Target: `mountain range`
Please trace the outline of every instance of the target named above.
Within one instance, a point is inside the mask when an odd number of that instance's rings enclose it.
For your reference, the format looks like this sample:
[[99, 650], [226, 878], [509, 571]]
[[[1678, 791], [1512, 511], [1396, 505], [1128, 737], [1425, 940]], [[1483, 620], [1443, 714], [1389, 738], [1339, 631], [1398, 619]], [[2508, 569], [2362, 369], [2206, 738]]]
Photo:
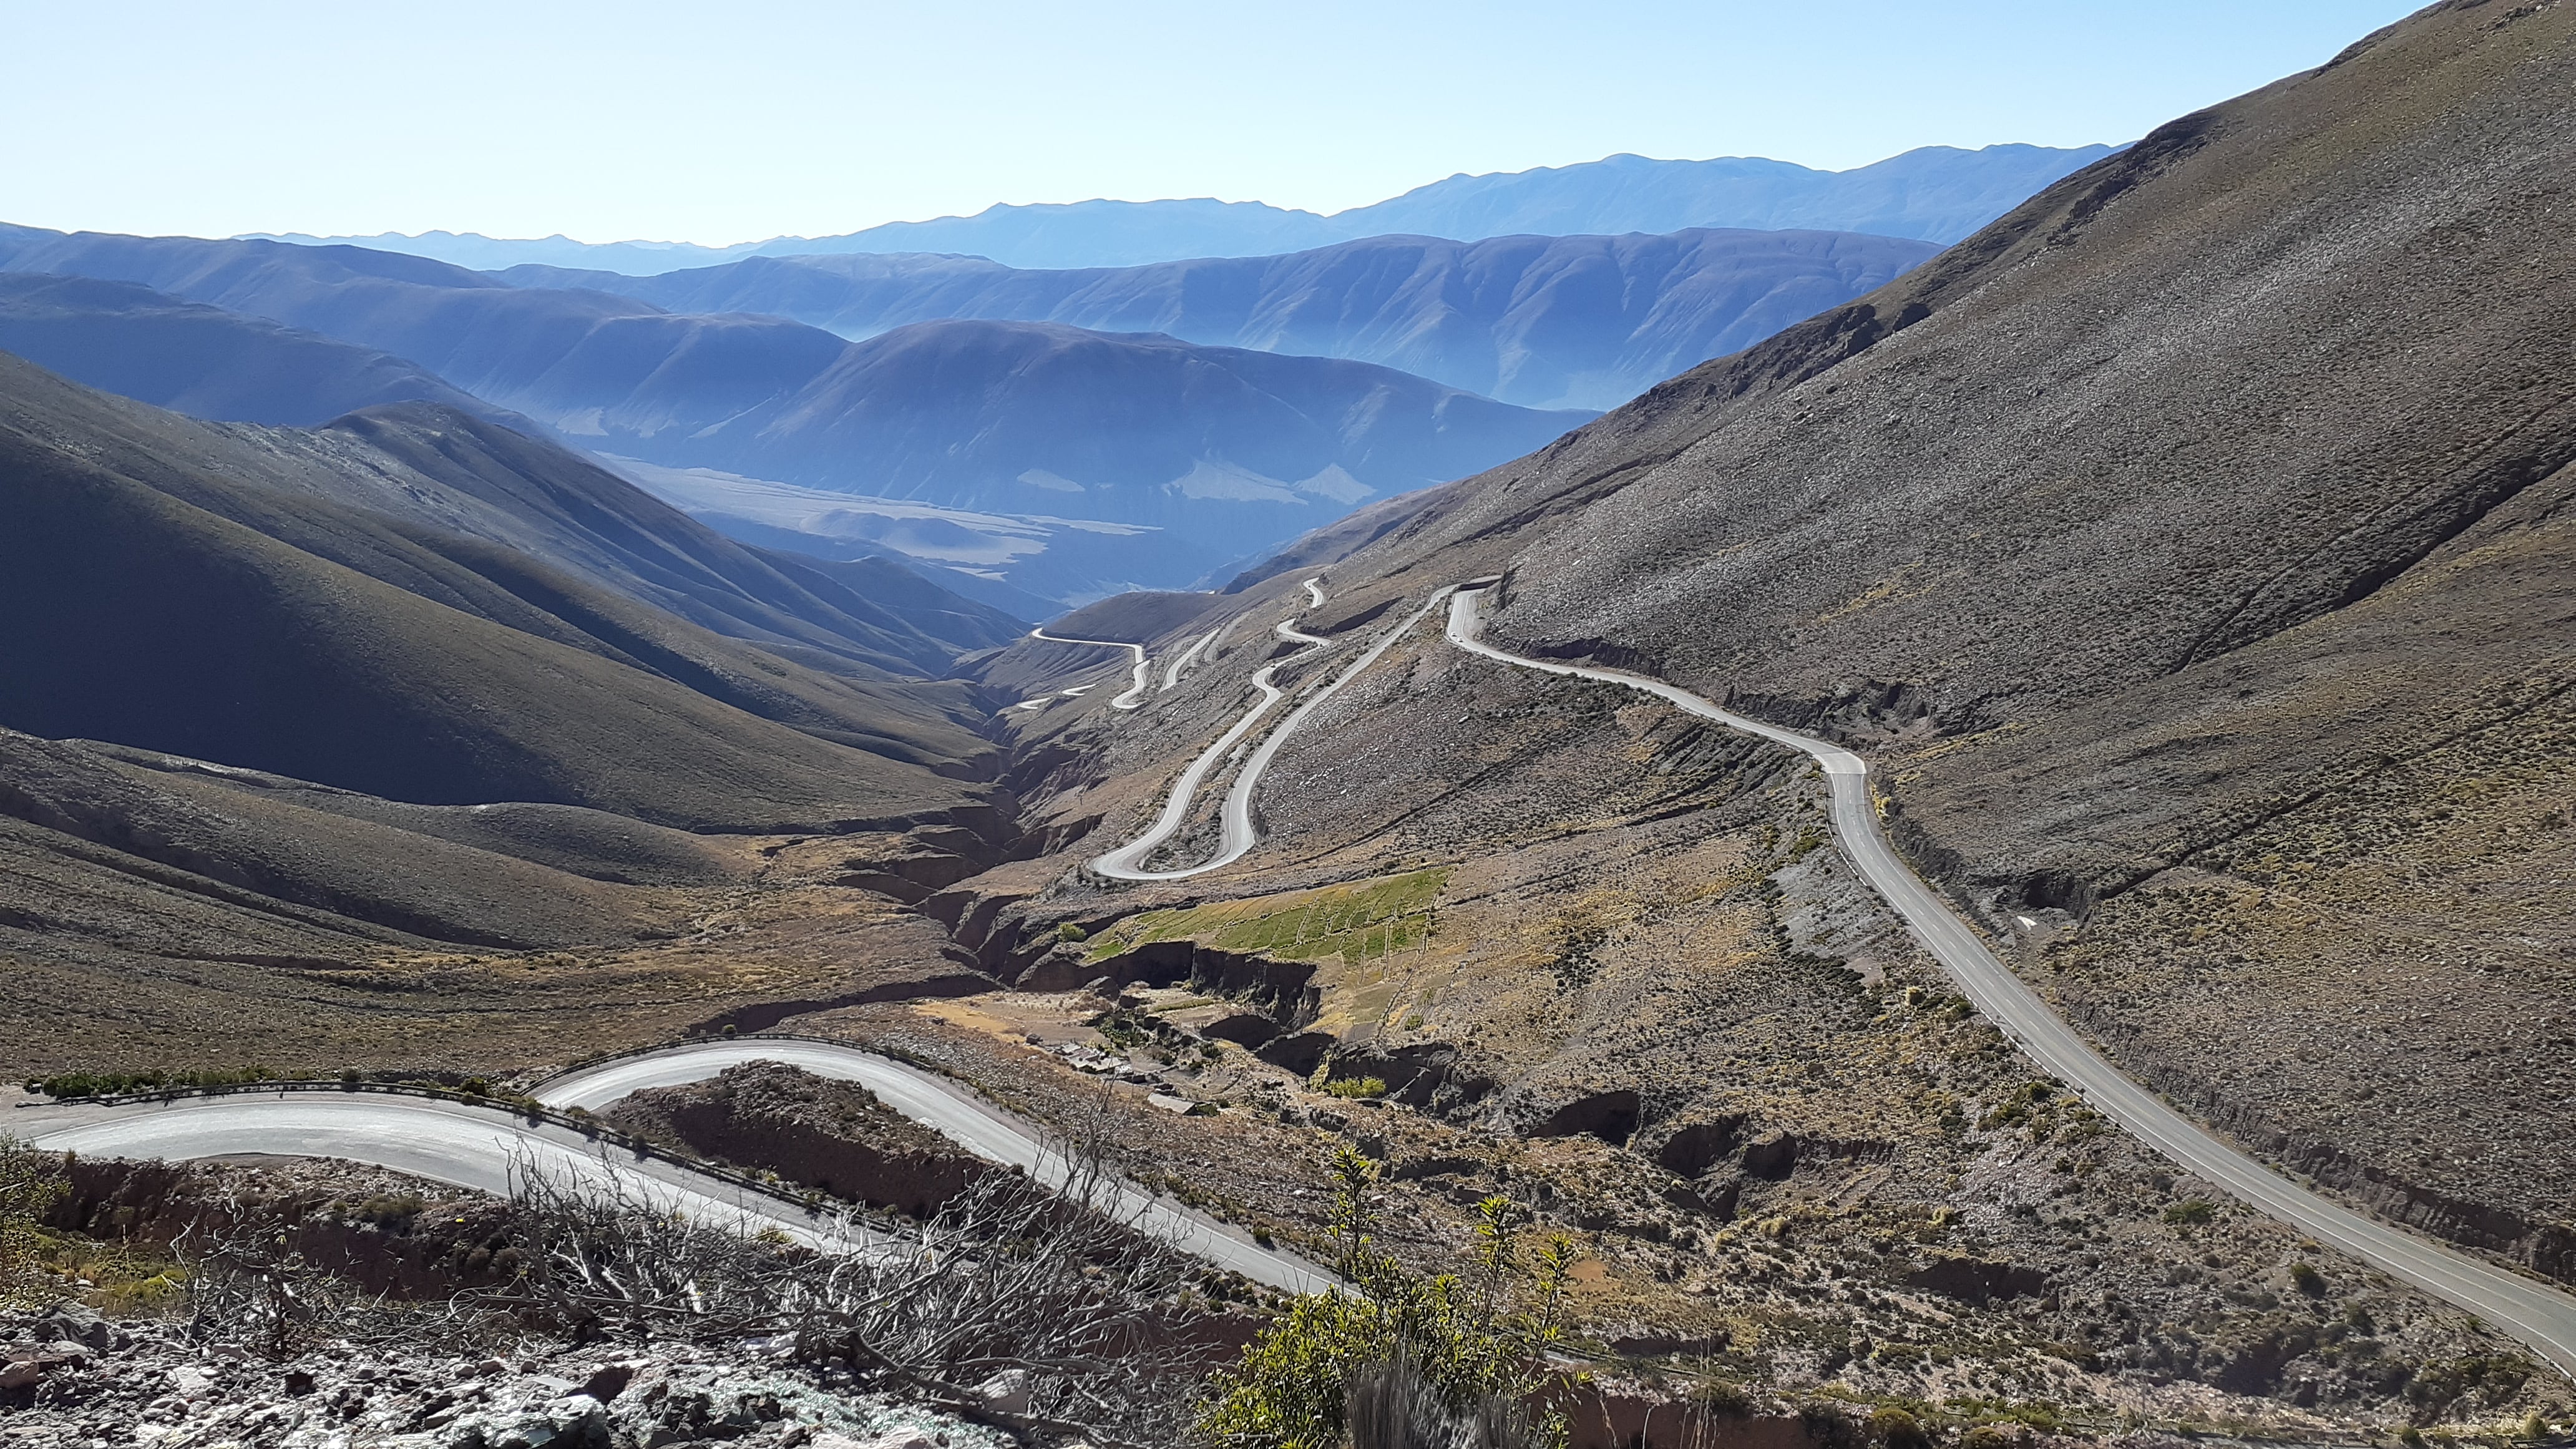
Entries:
[[793, 318], [856, 339], [932, 318], [973, 318], [1060, 323], [1099, 331], [1163, 333], [1193, 343], [1373, 362], [1525, 407], [1613, 407], [1658, 381], [1872, 289], [1938, 252], [1933, 244], [1835, 232], [1686, 230], [1667, 235], [1513, 237], [1470, 243], [1392, 235], [1281, 256], [1187, 261], [1128, 268], [1028, 272], [968, 257], [863, 254], [754, 259], [648, 277], [525, 266], [497, 274], [519, 285], [597, 289], [681, 312], [749, 312]]
[[444, 232], [337, 237], [270, 233], [272, 239], [306, 243], [345, 243], [428, 256], [487, 271], [528, 264], [646, 275], [752, 257], [853, 253], [959, 253], [1025, 269], [1124, 267], [1195, 258], [1265, 256], [1376, 236], [1413, 235], [1468, 241], [1511, 235], [1615, 235], [1711, 228], [1849, 231], [1947, 244], [1971, 233], [2038, 189], [2112, 152], [2109, 146], [2054, 148], [2004, 143], [1977, 150], [1927, 146], [1848, 171], [1832, 172], [1766, 159], [1662, 160], [1623, 154], [1580, 165], [1446, 178], [1381, 202], [1328, 215], [1261, 204], [1207, 199], [993, 206], [973, 216], [887, 224], [840, 236], [777, 239], [728, 247], [636, 242], [584, 244], [560, 236], [526, 242]]
[[[341, 355], [342, 378], [315, 396], [346, 400], [398, 359], [409, 360], [415, 397], [452, 403], [458, 393], [534, 419], [585, 446], [657, 469], [701, 470], [690, 502], [721, 522], [784, 543], [767, 516], [704, 499], [709, 478], [741, 480], [757, 498], [776, 499], [775, 484], [836, 495], [812, 545], [835, 557], [912, 545], [909, 557], [964, 567], [1055, 598], [1095, 597], [1131, 584], [1183, 586], [1366, 499], [1422, 487], [1528, 450], [1591, 414], [1516, 408], [1365, 363], [1187, 346], [1167, 338], [993, 322], [923, 323], [859, 343], [783, 318], [736, 313], [678, 314], [598, 291], [517, 287], [435, 261], [356, 248], [63, 234], [0, 230], [0, 269], [123, 281], [130, 290], [79, 293], [41, 281], [18, 281], [4, 310], [39, 359], [99, 386], [124, 380], [146, 319], [184, 314], [203, 332], [215, 315], [183, 311], [182, 298], [253, 321], [240, 335], [283, 346], [279, 324], [365, 350]], [[115, 327], [74, 346], [69, 309], [78, 304]], [[304, 421], [329, 405], [316, 399], [258, 419]], [[175, 402], [180, 390], [159, 382], [147, 389]]]

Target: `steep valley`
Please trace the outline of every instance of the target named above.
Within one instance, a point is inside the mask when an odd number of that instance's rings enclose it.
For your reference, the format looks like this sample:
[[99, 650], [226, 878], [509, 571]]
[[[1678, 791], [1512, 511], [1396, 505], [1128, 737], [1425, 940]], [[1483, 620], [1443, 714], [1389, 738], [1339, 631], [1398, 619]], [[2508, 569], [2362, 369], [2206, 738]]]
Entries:
[[[1463, 649], [1441, 606], [1473, 589], [1498, 649], [1665, 682], [1860, 756], [1883, 834], [2010, 971], [2115, 1066], [2279, 1176], [2558, 1295], [2576, 1281], [2576, 544], [2576, 5], [2443, 0], [2312, 70], [2158, 128], [1867, 294], [1683, 374], [1507, 464], [1369, 506], [1259, 557], [1220, 590], [1118, 593], [1030, 632], [890, 565], [823, 565], [728, 540], [556, 444], [421, 398], [302, 428], [189, 420], [0, 358], [0, 606], [0, 1053], [29, 1074], [242, 1067], [533, 1097], [576, 1060], [774, 1032], [860, 1047], [938, 1074], [1260, 1250], [1328, 1262], [1354, 1226], [1336, 1172], [1374, 1182], [1374, 1241], [1412, 1269], [1475, 1275], [1567, 1245], [1566, 1333], [1546, 1343], [1602, 1401], [1694, 1412], [1701, 1439], [1588, 1422], [1575, 1442], [1909, 1449], [2073, 1443], [2547, 1441], [2576, 1399], [2549, 1347], [2251, 1207], [2049, 1076], [1866, 878], [1815, 758], [1611, 681], [1552, 675]], [[787, 1140], [906, 1158], [949, 1192], [965, 1161], [865, 1092], [774, 1065], [647, 1091], [605, 1115], [666, 1150], [827, 1192]], [[826, 371], [936, 377], [984, 326], [1020, 374], [1053, 365], [1267, 395], [1267, 355], [1127, 339], [1015, 321], [887, 332]], [[898, 470], [940, 450], [859, 403], [830, 411]]]

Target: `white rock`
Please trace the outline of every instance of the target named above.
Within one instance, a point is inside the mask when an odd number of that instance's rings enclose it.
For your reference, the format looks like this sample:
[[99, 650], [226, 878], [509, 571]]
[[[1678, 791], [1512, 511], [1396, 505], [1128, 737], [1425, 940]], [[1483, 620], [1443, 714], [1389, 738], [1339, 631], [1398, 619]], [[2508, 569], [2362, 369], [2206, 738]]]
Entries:
[[1010, 1414], [1025, 1414], [1029, 1408], [1033, 1383], [1031, 1374], [1025, 1369], [1007, 1369], [996, 1373], [975, 1387], [972, 1392], [991, 1410]]

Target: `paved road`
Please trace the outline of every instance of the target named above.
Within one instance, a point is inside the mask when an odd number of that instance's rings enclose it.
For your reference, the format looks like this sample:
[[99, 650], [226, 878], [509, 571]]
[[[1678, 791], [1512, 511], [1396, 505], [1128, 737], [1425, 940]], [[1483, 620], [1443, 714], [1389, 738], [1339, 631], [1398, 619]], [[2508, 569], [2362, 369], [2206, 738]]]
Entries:
[[1216, 638], [1219, 631], [1212, 630], [1193, 641], [1185, 651], [1170, 662], [1166, 669], [1161, 687], [1162, 692], [1168, 692], [1179, 685], [1182, 674]]
[[1132, 710], [1140, 707], [1148, 685], [1149, 667], [1146, 652], [1141, 644], [1061, 637], [1048, 634], [1041, 628], [1032, 628], [1030, 637], [1045, 641], [1126, 650], [1132, 654], [1133, 680], [1131, 687], [1109, 702], [1114, 710]]
[[[1281, 622], [1274, 630], [1280, 639], [1308, 644], [1307, 650], [1258, 670], [1251, 680], [1263, 697], [1212, 746], [1191, 762], [1173, 786], [1161, 811], [1143, 835], [1089, 862], [1092, 870], [1110, 878], [1139, 881], [1177, 880], [1211, 872], [1235, 863], [1259, 841], [1252, 817], [1252, 800], [1264, 772], [1290, 736], [1307, 717], [1373, 663], [1452, 591], [1444, 587], [1420, 608], [1385, 633], [1329, 683], [1302, 703], [1263, 741], [1238, 772], [1221, 810], [1219, 849], [1209, 860], [1191, 867], [1157, 871], [1144, 869], [1141, 862], [1184, 826], [1198, 787], [1204, 779], [1284, 696], [1272, 680], [1278, 667], [1303, 658], [1333, 640], [1297, 629], [1292, 622]], [[1317, 579], [1304, 582], [1313, 606], [1320, 606], [1324, 597]]]
[[[750, 1060], [783, 1062], [821, 1076], [860, 1083], [897, 1111], [992, 1161], [1025, 1169], [1042, 1180], [1062, 1181], [1068, 1164], [1034, 1129], [946, 1078], [873, 1053], [832, 1043], [783, 1039], [754, 1039], [683, 1046], [580, 1069], [542, 1084], [532, 1095], [550, 1107], [596, 1110], [639, 1090], [705, 1079]], [[1116, 1211], [1192, 1254], [1268, 1286], [1302, 1292], [1318, 1290], [1330, 1281], [1318, 1268], [1293, 1254], [1261, 1247], [1237, 1229], [1121, 1183]]]
[[13, 1114], [34, 1120], [4, 1124], [39, 1148], [102, 1157], [178, 1160], [245, 1155], [332, 1157], [398, 1170], [436, 1181], [506, 1196], [513, 1172], [527, 1166], [594, 1185], [614, 1184], [659, 1206], [710, 1222], [781, 1228], [808, 1242], [816, 1241], [815, 1219], [787, 1205], [657, 1158], [638, 1159], [551, 1124], [533, 1125], [490, 1108], [393, 1095], [300, 1093], [238, 1094], [101, 1108], [28, 1108]]
[[1830, 783], [1836, 837], [1855, 869], [1878, 890], [1982, 1013], [2015, 1040], [2040, 1067], [2166, 1157], [2318, 1240], [2476, 1314], [2514, 1335], [2571, 1376], [2576, 1376], [2576, 1298], [2442, 1245], [2355, 1213], [2281, 1176], [2184, 1117], [2103, 1058], [2007, 967], [1887, 844], [1870, 794], [1863, 760], [1834, 745], [1728, 712], [1700, 695], [1640, 675], [1520, 657], [1479, 642], [1481, 589], [1470, 584], [1453, 596], [1447, 626], [1448, 640], [1467, 652], [1508, 665], [1620, 685], [1659, 697], [1691, 714], [1786, 745], [1816, 760]]
[[[657, 1157], [639, 1160], [552, 1124], [533, 1124], [489, 1108], [395, 1095], [298, 1093], [225, 1095], [111, 1107], [76, 1104], [21, 1108], [5, 1126], [41, 1148], [100, 1156], [176, 1160], [245, 1155], [332, 1157], [390, 1168], [453, 1185], [506, 1195], [521, 1163], [596, 1184], [614, 1183], [657, 1204], [710, 1222], [779, 1227], [807, 1242], [819, 1242], [815, 1220], [790, 1206]], [[943, 1078], [858, 1049], [819, 1042], [753, 1039], [692, 1045], [618, 1060], [557, 1077], [533, 1094], [549, 1107], [597, 1110], [637, 1090], [704, 1079], [754, 1059], [784, 1062], [821, 1075], [861, 1083], [897, 1110], [991, 1161], [1022, 1167], [1041, 1181], [1063, 1182], [1069, 1166], [1034, 1130]], [[1122, 1183], [1112, 1210], [1192, 1255], [1271, 1287], [1310, 1293], [1330, 1284], [1328, 1274], [1294, 1254], [1262, 1247], [1235, 1228]]]
[[[1199, 785], [1285, 696], [1273, 681], [1278, 667], [1302, 659], [1331, 640], [1296, 630], [1286, 620], [1274, 627], [1275, 637], [1308, 645], [1307, 650], [1261, 667], [1250, 680], [1261, 697], [1219, 739], [1190, 763], [1172, 786], [1161, 809], [1142, 835], [1090, 862], [1092, 870], [1111, 878], [1142, 881], [1180, 879], [1212, 871], [1239, 859], [1256, 841], [1247, 810], [1239, 818], [1230, 808], [1223, 818], [1217, 856], [1198, 866], [1168, 871], [1148, 871], [1140, 863], [1185, 826]], [[1307, 580], [1309, 598], [1320, 602], [1322, 596], [1317, 580]]]

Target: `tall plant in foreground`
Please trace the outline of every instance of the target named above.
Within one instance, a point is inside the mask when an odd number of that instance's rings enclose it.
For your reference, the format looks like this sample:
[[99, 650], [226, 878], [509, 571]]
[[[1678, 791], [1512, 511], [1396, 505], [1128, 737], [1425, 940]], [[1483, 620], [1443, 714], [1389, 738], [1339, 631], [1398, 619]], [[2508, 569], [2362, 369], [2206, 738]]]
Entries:
[[46, 1212], [69, 1190], [61, 1157], [29, 1147], [12, 1137], [0, 1135], [0, 1307], [33, 1307], [60, 1296], [61, 1284], [46, 1269], [39, 1223]]
[[1519, 1210], [1507, 1198], [1481, 1204], [1475, 1279], [1413, 1273], [1376, 1245], [1370, 1234], [1377, 1165], [1345, 1145], [1330, 1162], [1336, 1193], [1331, 1222], [1341, 1288], [1299, 1297], [1247, 1348], [1238, 1363], [1216, 1374], [1198, 1417], [1200, 1437], [1221, 1449], [1540, 1449], [1564, 1443], [1562, 1422], [1534, 1417], [1528, 1406], [1545, 1383], [1544, 1353], [1560, 1332], [1557, 1320], [1575, 1253], [1561, 1236], [1542, 1249], [1535, 1273], [1523, 1274], [1511, 1241]]

